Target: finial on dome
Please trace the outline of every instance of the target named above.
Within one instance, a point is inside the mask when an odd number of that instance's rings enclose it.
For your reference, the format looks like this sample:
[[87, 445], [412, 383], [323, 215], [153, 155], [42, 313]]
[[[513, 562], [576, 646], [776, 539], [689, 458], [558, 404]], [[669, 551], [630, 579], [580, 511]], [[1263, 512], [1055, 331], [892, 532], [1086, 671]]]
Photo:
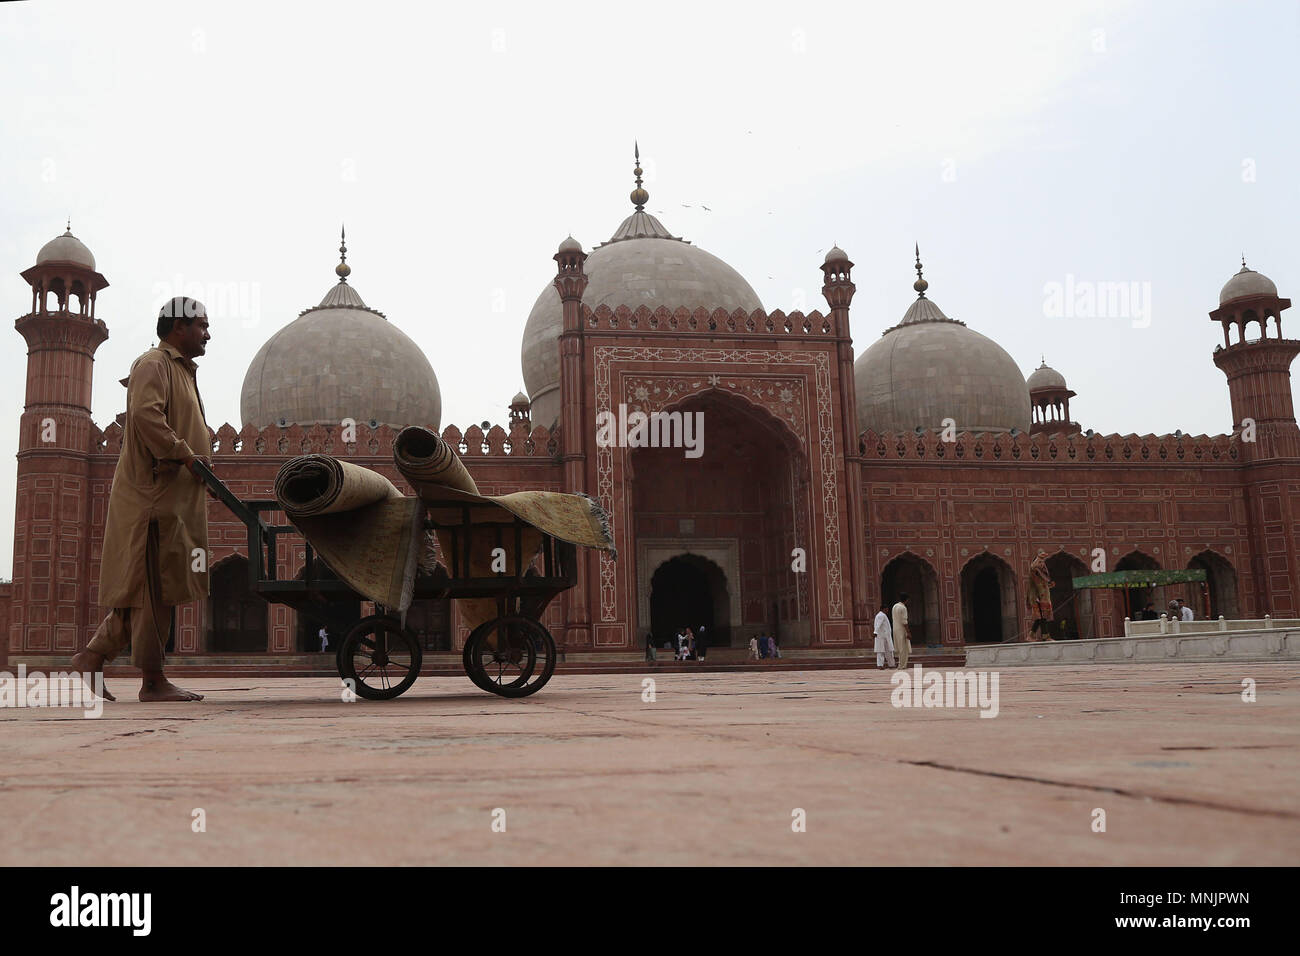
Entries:
[[636, 187], [630, 194], [630, 198], [635, 207], [637, 212], [643, 212], [645, 205], [648, 201], [649, 195], [642, 185], [642, 170], [639, 160], [639, 143], [634, 139], [634, 151], [635, 165], [634, 172]]
[[914, 290], [918, 293], [918, 298], [924, 299], [926, 290], [928, 289], [928, 283], [923, 277], [922, 271], [923, 269], [919, 256], [919, 243], [915, 244], [915, 252], [916, 258], [915, 267], [918, 277], [913, 286]]
[[341, 243], [339, 248], [341, 259], [339, 265], [336, 266], [335, 271], [338, 276], [341, 283], [346, 283], [348, 277], [352, 269], [346, 264], [345, 224], [341, 228]]
[[67, 222], [66, 230], [64, 235], [71, 236], [70, 225], [70, 217], [68, 217]]

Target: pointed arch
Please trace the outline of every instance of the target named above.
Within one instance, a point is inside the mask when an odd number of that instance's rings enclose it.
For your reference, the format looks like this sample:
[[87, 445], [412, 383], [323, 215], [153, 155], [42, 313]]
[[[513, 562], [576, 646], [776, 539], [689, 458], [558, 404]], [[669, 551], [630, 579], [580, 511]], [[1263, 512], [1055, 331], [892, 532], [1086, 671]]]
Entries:
[[207, 651], [219, 653], [265, 652], [269, 650], [269, 607], [265, 600], [252, 591], [249, 580], [249, 561], [243, 554], [233, 554], [219, 561], [210, 571], [209, 597], [206, 602]]
[[909, 627], [913, 636], [913, 645], [941, 643], [941, 627], [938, 576], [934, 568], [927, 560], [908, 549], [892, 558], [883, 567], [881, 573], [881, 587], [882, 605], [887, 608], [897, 602], [903, 592], [908, 594]]
[[744, 393], [721, 388], [711, 389], [691, 392], [663, 405], [661, 412], [685, 412], [699, 410], [693, 406], [716, 402], [720, 405], [728, 407], [750, 419], [761, 428], [780, 440], [784, 448], [792, 455], [802, 459], [804, 454], [800, 438], [788, 423], [779, 418], [768, 408]]
[[689, 627], [698, 634], [701, 625], [707, 629], [709, 643], [715, 646], [729, 646], [731, 640], [730, 595], [726, 571], [710, 558], [687, 551], [661, 562], [650, 575], [650, 602], [651, 628], [656, 646], [670, 642], [682, 627]]
[[[1123, 589], [1120, 604], [1120, 619], [1126, 616], [1133, 620], [1141, 619], [1139, 615], [1148, 604], [1152, 604], [1157, 617], [1163, 609], [1155, 606], [1155, 593], [1153, 588], [1141, 588], [1139, 589]], [[1137, 570], [1161, 570], [1161, 564], [1157, 559], [1137, 547], [1121, 558], [1114, 566], [1114, 571]]]
[[[1238, 600], [1237, 577], [1234, 565], [1223, 555], [1213, 549], [1206, 549], [1190, 558], [1187, 565], [1188, 569], [1204, 569], [1207, 575], [1206, 588], [1208, 594], [1210, 618], [1223, 617], [1230, 620], [1240, 617]], [[1198, 618], [1206, 615], [1199, 593], [1188, 595], [1185, 599], [1192, 606]]]
[[984, 551], [968, 559], [961, 572], [962, 617], [963, 639], [966, 644], [1008, 642], [1018, 640], [1021, 635], [1019, 610], [1021, 603], [1017, 590], [1015, 573], [1006, 561], [989, 551]]
[[1051, 593], [1053, 608], [1053, 624], [1051, 636], [1057, 639], [1090, 639], [1094, 636], [1093, 595], [1088, 589], [1075, 590], [1071, 579], [1088, 575], [1089, 571], [1087, 564], [1075, 555], [1062, 549], [1047, 558], [1046, 563], [1053, 582]]
[[[688, 422], [703, 454], [692, 455], [688, 449], [642, 446], [626, 450], [622, 475], [632, 547], [636, 556], [638, 634], [653, 630], [657, 644], [671, 638], [685, 621], [667, 620], [674, 613], [653, 579], [667, 559], [694, 553], [710, 559], [726, 572], [723, 581], [705, 572], [713, 604], [724, 594], [727, 606], [716, 605], [711, 629], [718, 643], [744, 644], [752, 635], [771, 630], [785, 646], [808, 644], [812, 638], [815, 609], [810, 581], [816, 582], [818, 551], [809, 528], [813, 525], [810, 462], [790, 428], [770, 411], [721, 387], [702, 388], [649, 410], [675, 416], [683, 427]], [[792, 561], [800, 548], [809, 573], [792, 573]], [[689, 585], [695, 578], [681, 569], [683, 588]], [[681, 387], [679, 378], [668, 383]]]

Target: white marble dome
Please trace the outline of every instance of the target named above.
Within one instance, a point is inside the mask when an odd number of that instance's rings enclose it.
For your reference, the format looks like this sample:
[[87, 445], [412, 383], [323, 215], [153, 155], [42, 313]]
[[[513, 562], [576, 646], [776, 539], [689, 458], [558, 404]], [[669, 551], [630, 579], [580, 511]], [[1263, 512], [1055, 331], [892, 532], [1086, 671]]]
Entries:
[[[590, 279], [582, 303], [595, 310], [600, 305], [675, 309], [679, 307], [755, 311], [763, 306], [748, 281], [721, 259], [679, 238], [672, 236], [655, 217], [638, 209], [622, 223], [610, 241], [591, 250], [583, 266]], [[527, 321], [522, 344], [523, 378], [532, 404], [531, 417], [534, 424], [552, 427], [560, 413], [560, 369], [559, 338], [563, 329], [562, 304], [554, 284], [548, 283], [534, 304]]]
[[1277, 289], [1273, 281], [1263, 274], [1250, 269], [1243, 262], [1242, 269], [1231, 277], [1227, 283], [1222, 287], [1219, 298], [1220, 305], [1241, 297], [1258, 295], [1277, 296]]
[[854, 363], [858, 427], [882, 433], [942, 428], [945, 417], [953, 419], [959, 431], [1028, 431], [1031, 424], [1031, 403], [1025, 377], [1011, 356], [993, 340], [946, 316], [934, 302], [921, 296], [910, 306], [901, 322], [872, 344]]
[[380, 313], [368, 307], [353, 288], [342, 279], [315, 308], [308, 309], [270, 338], [257, 353], [247, 371], [240, 394], [242, 424], [260, 428], [278, 424], [310, 426], [316, 424], [338, 426], [343, 419], [352, 418], [357, 424], [420, 425], [437, 430], [441, 423], [441, 396], [435, 373], [419, 346]]
[[71, 234], [70, 227], [65, 233], [47, 242], [37, 253], [36, 265], [58, 262], [71, 262], [91, 270], [95, 270], [96, 264], [93, 254], [81, 241]]

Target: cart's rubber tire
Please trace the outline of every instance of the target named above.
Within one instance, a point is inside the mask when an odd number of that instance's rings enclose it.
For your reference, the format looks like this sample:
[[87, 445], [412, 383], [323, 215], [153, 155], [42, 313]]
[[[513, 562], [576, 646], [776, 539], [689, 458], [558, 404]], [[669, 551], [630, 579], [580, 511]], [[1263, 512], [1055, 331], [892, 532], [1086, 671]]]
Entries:
[[[388, 615], [373, 614], [362, 618], [356, 623], [348, 633], [350, 634], [355, 631], [365, 633], [372, 629], [366, 627], [374, 622], [385, 619]], [[344, 648], [346, 644], [346, 634], [344, 639], [335, 642], [336, 669], [342, 679], [344, 668]]]
[[[520, 615], [511, 615], [486, 622], [477, 626], [467, 639], [463, 653], [463, 662], [467, 675], [476, 686], [491, 693], [510, 698], [525, 697], [541, 689], [553, 674], [557, 655], [554, 640], [545, 627], [532, 618]], [[497, 650], [498, 628], [503, 628], [506, 635], [504, 648]], [[489, 670], [495, 665], [496, 671]]]
[[[386, 700], [396, 698], [410, 688], [418, 677], [422, 663], [422, 650], [414, 634], [408, 629], [403, 629], [395, 617], [373, 615], [363, 619], [350, 630], [339, 651], [339, 675], [345, 681], [349, 681], [357, 696], [372, 700]], [[358, 661], [363, 664], [358, 671]]]
[[[516, 617], [493, 618], [476, 627], [467, 640], [462, 655], [463, 665], [471, 681], [481, 689], [502, 696], [513, 696], [510, 691], [524, 687], [532, 675], [537, 659], [535, 641], [521, 630]], [[498, 651], [498, 628], [505, 629], [505, 646]]]

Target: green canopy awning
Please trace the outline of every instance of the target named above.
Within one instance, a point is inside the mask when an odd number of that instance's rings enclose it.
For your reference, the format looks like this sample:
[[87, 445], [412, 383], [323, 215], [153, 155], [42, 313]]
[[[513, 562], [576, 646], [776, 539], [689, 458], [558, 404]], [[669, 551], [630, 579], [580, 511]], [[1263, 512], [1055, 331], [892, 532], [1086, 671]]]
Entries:
[[1207, 576], [1205, 569], [1173, 570], [1141, 570], [1119, 571], [1072, 578], [1073, 587], [1077, 589], [1108, 588], [1146, 588], [1185, 583], [1206, 582]]

